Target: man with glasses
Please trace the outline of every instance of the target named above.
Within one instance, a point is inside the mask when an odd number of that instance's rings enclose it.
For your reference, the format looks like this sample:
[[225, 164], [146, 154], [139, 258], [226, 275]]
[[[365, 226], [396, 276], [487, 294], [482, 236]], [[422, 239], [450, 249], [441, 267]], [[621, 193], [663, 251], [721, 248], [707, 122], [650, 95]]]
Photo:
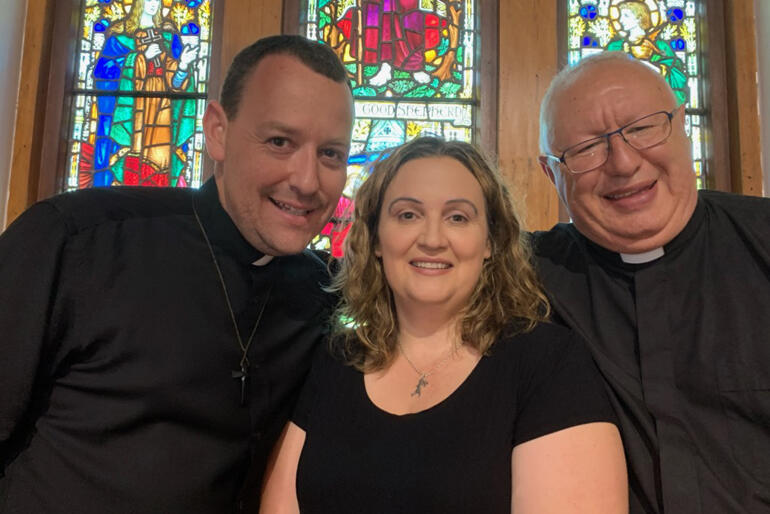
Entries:
[[770, 200], [697, 190], [683, 110], [665, 81], [654, 69], [621, 53], [605, 53], [590, 57], [557, 75], [546, 94], [541, 109], [541, 166], [556, 188], [573, 222], [533, 235], [540, 272], [558, 318], [585, 337], [602, 372], [618, 415], [629, 466], [631, 513], [729, 513], [770, 511], [770, 228]]

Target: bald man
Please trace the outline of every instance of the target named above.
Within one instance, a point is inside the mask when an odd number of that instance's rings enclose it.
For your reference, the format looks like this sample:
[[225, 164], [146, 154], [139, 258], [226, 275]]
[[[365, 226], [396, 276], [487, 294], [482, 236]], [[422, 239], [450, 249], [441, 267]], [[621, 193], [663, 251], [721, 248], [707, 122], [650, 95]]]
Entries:
[[685, 131], [684, 113], [664, 79], [652, 68], [621, 53], [603, 53], [559, 73], [549, 88], [541, 109], [541, 166], [556, 188], [573, 221], [533, 235], [538, 265], [558, 317], [588, 340], [618, 413], [628, 462], [632, 513], [739, 513], [770, 512], [770, 200], [697, 190], [689, 141]]

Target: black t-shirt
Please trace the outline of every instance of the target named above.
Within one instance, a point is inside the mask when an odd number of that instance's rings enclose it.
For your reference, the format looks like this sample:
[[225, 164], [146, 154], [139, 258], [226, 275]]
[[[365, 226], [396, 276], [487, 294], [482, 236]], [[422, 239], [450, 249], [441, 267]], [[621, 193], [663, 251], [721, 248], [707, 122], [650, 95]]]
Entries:
[[448, 398], [428, 409], [415, 414], [393, 415], [378, 408], [367, 397], [362, 373], [334, 359], [325, 351], [319, 351], [292, 419], [307, 433], [297, 472], [297, 492], [302, 513], [415, 513], [511, 513], [511, 452], [515, 445], [564, 428], [596, 421], [615, 421], [598, 372], [582, 342], [569, 329], [542, 323], [531, 332], [499, 340], [465, 380]]

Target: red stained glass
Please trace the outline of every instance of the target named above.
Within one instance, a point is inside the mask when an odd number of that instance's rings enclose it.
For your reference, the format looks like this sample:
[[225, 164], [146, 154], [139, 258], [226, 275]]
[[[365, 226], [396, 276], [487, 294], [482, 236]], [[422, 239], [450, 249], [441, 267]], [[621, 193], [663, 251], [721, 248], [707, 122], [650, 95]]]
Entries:
[[366, 48], [373, 49], [377, 50], [379, 41], [379, 36], [380, 30], [373, 28], [367, 28], [365, 32], [366, 35], [365, 40], [365, 44]]
[[426, 29], [425, 34], [425, 47], [428, 49], [436, 48], [440, 42], [440, 38], [439, 31], [435, 29]]

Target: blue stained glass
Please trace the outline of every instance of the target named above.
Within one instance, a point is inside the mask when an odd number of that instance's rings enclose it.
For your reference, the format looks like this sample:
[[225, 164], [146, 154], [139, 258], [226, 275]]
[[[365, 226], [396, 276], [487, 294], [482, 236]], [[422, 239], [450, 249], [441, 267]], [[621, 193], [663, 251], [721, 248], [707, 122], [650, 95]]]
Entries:
[[100, 112], [113, 112], [116, 104], [116, 97], [110, 96], [101, 96], [97, 98], [97, 102], [98, 108]]
[[114, 177], [112, 173], [108, 170], [93, 173], [93, 187], [106, 187], [111, 185]]
[[175, 59], [178, 59], [181, 54], [183, 47], [181, 40], [177, 34], [174, 34], [172, 38], [171, 45], [172, 54]]
[[366, 163], [368, 159], [366, 154], [360, 154], [356, 155], [351, 155], [348, 160], [348, 164], [362, 164]]
[[95, 84], [98, 89], [107, 90], [118, 90], [119, 83], [115, 80], [111, 81], [100, 80], [96, 80]]
[[117, 38], [108, 38], [103, 48], [101, 56], [104, 57], [113, 57], [122, 56], [129, 52], [130, 48], [126, 47], [126, 46], [119, 42]]
[[99, 136], [105, 136], [109, 135], [111, 125], [112, 117], [111, 115], [98, 115], [97, 134]]
[[183, 26], [181, 31], [183, 35], [195, 35], [199, 34], [200, 30], [197, 24], [191, 22]]
[[585, 36], [582, 40], [582, 46], [585, 47], [598, 47], [599, 45], [598, 41], [594, 38], [589, 36]]
[[94, 157], [94, 168], [98, 170], [103, 169], [109, 166], [109, 158], [112, 147], [111, 142], [109, 138], [98, 138], [96, 142]]
[[683, 38], [678, 38], [670, 41], [670, 46], [675, 50], [685, 50], [686, 48], [686, 44]]
[[107, 29], [108, 25], [104, 21], [100, 21], [94, 24], [94, 31], [97, 32], [103, 32]]
[[596, 6], [590, 4], [581, 7], [579, 12], [581, 17], [585, 19], [592, 20], [597, 17], [597, 13]]
[[94, 71], [94, 76], [98, 79], [114, 80], [119, 78], [121, 73], [120, 66], [115, 61], [115, 60], [103, 58], [99, 58]]
[[672, 8], [667, 11], [667, 16], [669, 20], [674, 23], [677, 23], [682, 21], [684, 17], [684, 11], [680, 8]]

